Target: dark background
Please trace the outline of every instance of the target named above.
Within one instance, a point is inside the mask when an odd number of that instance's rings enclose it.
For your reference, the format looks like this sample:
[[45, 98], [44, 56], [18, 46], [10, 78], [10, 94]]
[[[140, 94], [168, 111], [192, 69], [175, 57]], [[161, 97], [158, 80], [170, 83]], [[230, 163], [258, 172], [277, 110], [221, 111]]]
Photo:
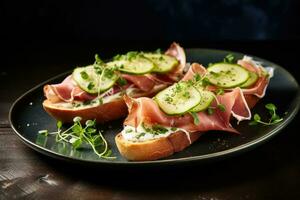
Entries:
[[300, 1], [294, 0], [223, 0], [219, 1], [187, 0], [104, 1], [17, 1], [1, 0], [0, 5], [0, 92], [0, 172], [8, 168], [14, 176], [20, 171], [30, 174], [24, 179], [17, 180], [16, 183], [23, 182], [24, 187], [8, 187], [9, 194], [16, 195], [25, 187], [35, 182], [35, 178], [49, 173], [51, 178], [59, 181], [61, 185], [36, 192], [36, 197], [55, 198], [60, 195], [68, 199], [85, 197], [143, 199], [148, 195], [148, 199], [164, 198], [169, 200], [171, 196], [177, 199], [299, 199], [300, 172], [299, 145], [299, 115], [279, 134], [261, 146], [247, 153], [207, 166], [194, 166], [166, 173], [160, 173], [160, 169], [145, 179], [135, 181], [135, 171], [123, 173], [121, 178], [117, 172], [110, 173], [99, 168], [90, 171], [65, 164], [36, 153], [21, 143], [10, 127], [7, 116], [12, 103], [22, 94], [41, 82], [77, 66], [92, 63], [95, 52], [104, 58], [109, 58], [113, 55], [131, 50], [154, 50], [158, 48], [167, 48], [172, 41], [176, 41], [186, 48], [211, 48], [232, 50], [265, 58], [284, 67], [299, 81]]
[[[215, 48], [240, 51], [249, 54], [259, 55], [257, 44], [262, 45], [267, 49], [274, 51], [284, 51], [293, 55], [297, 55], [300, 36], [300, 2], [295, 0], [221, 0], [217, 1], [189, 0], [182, 1], [178, 0], [110, 1], [18, 1], [3, 0], [0, 4], [1, 40], [3, 65], [19, 65], [20, 59], [25, 64], [36, 63], [40, 68], [45, 63], [64, 63], [66, 69], [93, 62], [93, 55], [98, 52], [102, 58], [109, 58], [115, 54], [134, 49], [143, 50], [151, 50], [159, 48], [167, 48], [172, 41], [176, 41], [186, 48], [194, 47]], [[262, 55], [269, 59], [275, 59], [270, 54]], [[291, 70], [297, 70], [292, 65]], [[242, 49], [247, 46], [247, 51]]]
[[293, 0], [222, 0], [216, 1], [194, 0], [162, 0], [126, 1], [44, 1], [20, 1], [20, 2], [4, 0], [1, 7], [2, 32], [4, 40], [35, 42], [39, 41], [50, 42], [101, 42], [108, 43], [120, 41], [174, 41], [231, 40], [267, 40], [300, 39], [299, 24], [299, 1]]

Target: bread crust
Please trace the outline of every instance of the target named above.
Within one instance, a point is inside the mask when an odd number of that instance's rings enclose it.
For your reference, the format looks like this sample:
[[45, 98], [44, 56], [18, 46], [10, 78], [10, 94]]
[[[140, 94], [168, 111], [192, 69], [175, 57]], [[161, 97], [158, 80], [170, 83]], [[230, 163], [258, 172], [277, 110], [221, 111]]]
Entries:
[[96, 119], [97, 124], [98, 123], [103, 123], [121, 118], [126, 116], [128, 112], [127, 107], [123, 99], [119, 99], [111, 102], [96, 106], [93, 106], [81, 109], [66, 109], [59, 107], [56, 106], [48, 100], [44, 100], [43, 105], [44, 108], [46, 112], [56, 119], [63, 122], [68, 123], [69, 123], [73, 122], [73, 118], [77, 116], [81, 116], [83, 122], [90, 119]]
[[156, 139], [140, 142], [134, 142], [125, 140], [121, 133], [117, 134], [115, 138], [115, 141], [121, 155], [125, 157], [126, 159], [134, 161], [144, 161], [155, 160], [169, 156], [184, 149], [189, 146], [200, 137], [201, 133], [187, 133], [190, 135], [191, 143], [186, 133], [182, 131], [178, 131], [173, 133], [166, 137], [163, 137]]

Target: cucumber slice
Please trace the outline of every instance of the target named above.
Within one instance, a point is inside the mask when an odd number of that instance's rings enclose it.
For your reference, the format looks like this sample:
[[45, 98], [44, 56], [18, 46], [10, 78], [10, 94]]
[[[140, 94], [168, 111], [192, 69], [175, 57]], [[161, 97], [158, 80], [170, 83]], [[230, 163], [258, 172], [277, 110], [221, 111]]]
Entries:
[[211, 103], [214, 99], [214, 95], [213, 93], [209, 91], [199, 90], [201, 97], [200, 103], [189, 111], [194, 112], [199, 112], [204, 110], [208, 108], [211, 104]]
[[224, 88], [230, 88], [238, 86], [242, 84], [247, 81], [250, 75], [249, 76], [249, 71], [245, 69], [239, 65], [235, 64], [223, 63], [217, 63], [207, 68], [207, 69], [209, 73], [207, 77], [210, 83], [217, 86]]
[[253, 72], [249, 72], [250, 77], [249, 77], [247, 81], [241, 85], [239, 86], [242, 88], [246, 88], [253, 85], [258, 79], [258, 75], [257, 74]]
[[[118, 77], [111, 68], [107, 67], [103, 69], [105, 70], [102, 72], [102, 76], [101, 75], [101, 73], [97, 73], [97, 72], [96, 68], [92, 65], [91, 66], [83, 67], [76, 68], [73, 72], [72, 76], [75, 81], [81, 89], [91, 94], [97, 94], [98, 92], [102, 92], [107, 90], [112, 87], [118, 78]], [[100, 82], [100, 78], [101, 76], [101, 80]]]
[[147, 58], [151, 60], [155, 65], [155, 66], [152, 71], [153, 72], [161, 73], [165, 73], [171, 71], [174, 67], [178, 65], [178, 60], [175, 58], [167, 55], [155, 53], [144, 53], [143, 55]]
[[137, 55], [132, 58], [129, 59], [125, 56], [118, 60], [107, 63], [108, 66], [114, 66], [118, 68], [118, 70], [126, 73], [135, 74], [143, 74], [150, 73], [155, 66], [156, 65], [147, 58], [141, 55]]
[[200, 103], [201, 97], [200, 93], [195, 87], [190, 84], [186, 82], [179, 82], [175, 84], [158, 93], [154, 98], [157, 103], [162, 110], [167, 114], [172, 115], [183, 114], [187, 112]]

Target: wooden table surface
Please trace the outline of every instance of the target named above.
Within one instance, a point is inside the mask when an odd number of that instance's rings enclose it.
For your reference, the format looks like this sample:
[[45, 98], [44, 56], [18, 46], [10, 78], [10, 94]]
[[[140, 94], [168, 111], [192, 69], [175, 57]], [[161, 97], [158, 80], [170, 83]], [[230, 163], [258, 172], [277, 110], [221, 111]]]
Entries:
[[[231, 199], [297, 199], [300, 195], [300, 162], [299, 133], [297, 129], [299, 121], [299, 115], [279, 134], [266, 143], [246, 153], [221, 161], [204, 165], [182, 166], [163, 168], [112, 170], [106, 168], [96, 167], [78, 166], [53, 159], [38, 153], [28, 147], [21, 142], [10, 127], [8, 119], [9, 108], [17, 97], [40, 82], [60, 73], [68, 70], [77, 65], [86, 64], [92, 59], [95, 52], [103, 52], [107, 58], [119, 51], [123, 51], [127, 48], [143, 48], [143, 44], [127, 44], [126, 48], [112, 48], [105, 50], [99, 45], [77, 45], [72, 44], [56, 45], [48, 44], [47, 48], [42, 44], [33, 45], [28, 44], [23, 46], [16, 46], [7, 48], [7, 52], [2, 56], [4, 61], [0, 71], [0, 199], [191, 199], [208, 200]], [[235, 50], [265, 58], [277, 63], [287, 69], [300, 81], [297, 72], [299, 65], [299, 52], [296, 44], [272, 41], [271, 42], [217, 43], [209, 43], [197, 44], [187, 43], [186, 46], [196, 46]]]

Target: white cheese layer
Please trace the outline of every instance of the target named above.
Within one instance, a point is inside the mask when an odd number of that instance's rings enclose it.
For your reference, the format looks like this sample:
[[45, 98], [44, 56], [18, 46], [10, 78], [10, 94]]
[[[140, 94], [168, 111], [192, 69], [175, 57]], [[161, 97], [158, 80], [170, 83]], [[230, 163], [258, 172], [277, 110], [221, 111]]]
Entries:
[[[54, 105], [56, 108], [60, 108], [76, 110], [85, 108], [98, 106], [102, 104], [108, 103], [118, 99], [121, 99], [124, 93], [121, 91], [114, 94], [109, 95], [105, 96], [101, 95], [102, 96], [97, 97], [91, 101], [87, 104], [83, 104], [85, 103], [79, 101], [67, 102], [59, 102], [54, 104]], [[134, 94], [138, 89], [136, 88], [130, 87], [126, 89], [126, 93], [130, 96]], [[102, 102], [98, 99], [102, 98]]]
[[182, 131], [187, 134], [186, 135], [190, 143], [191, 143], [189, 132], [184, 129], [180, 128], [168, 127], [162, 127], [166, 130], [164, 132], [159, 134], [159, 133], [154, 134], [154, 133], [146, 131], [144, 127], [141, 125], [137, 126], [136, 128], [131, 126], [127, 126], [127, 124], [124, 128], [121, 133], [124, 139], [128, 141], [136, 142], [140, 142], [152, 140], [164, 137], [167, 137], [173, 133], [177, 132], [178, 131]]

